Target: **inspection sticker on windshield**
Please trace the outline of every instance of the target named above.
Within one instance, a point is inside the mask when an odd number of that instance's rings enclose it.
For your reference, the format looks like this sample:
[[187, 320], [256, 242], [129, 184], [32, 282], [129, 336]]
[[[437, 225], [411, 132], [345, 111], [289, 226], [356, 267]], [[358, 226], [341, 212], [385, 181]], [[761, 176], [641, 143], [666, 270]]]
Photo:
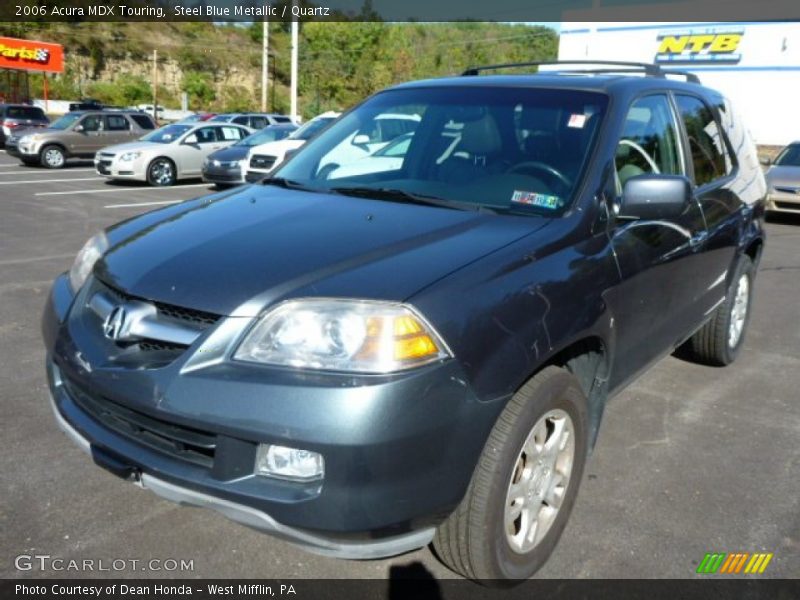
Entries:
[[561, 205], [561, 199], [557, 196], [525, 191], [515, 190], [512, 196], [511, 202], [519, 204], [535, 206], [551, 209], [558, 209]]
[[575, 128], [583, 128], [586, 122], [587, 118], [586, 114], [571, 114], [568, 123], [568, 127]]

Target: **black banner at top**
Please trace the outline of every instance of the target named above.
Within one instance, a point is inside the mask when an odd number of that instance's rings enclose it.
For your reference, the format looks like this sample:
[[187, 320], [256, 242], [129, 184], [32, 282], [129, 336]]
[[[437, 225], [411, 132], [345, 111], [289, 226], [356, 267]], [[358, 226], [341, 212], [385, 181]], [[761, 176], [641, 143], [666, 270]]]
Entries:
[[0, 5], [0, 21], [211, 21], [215, 22], [290, 21], [376, 21], [399, 22], [493, 21], [500, 22], [621, 21], [707, 21], [792, 20], [800, 19], [800, 3], [794, 0], [697, 0], [690, 2], [682, 0], [447, 0], [316, 0], [4, 0]]

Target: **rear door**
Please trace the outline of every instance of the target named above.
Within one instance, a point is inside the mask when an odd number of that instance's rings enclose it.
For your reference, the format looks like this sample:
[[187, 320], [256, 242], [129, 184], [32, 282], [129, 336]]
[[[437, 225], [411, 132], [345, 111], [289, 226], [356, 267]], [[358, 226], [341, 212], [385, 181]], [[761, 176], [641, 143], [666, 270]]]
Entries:
[[[735, 182], [737, 166], [715, 110], [701, 97], [682, 92], [675, 95], [675, 101], [681, 120], [690, 173], [708, 230], [708, 235], [698, 268], [702, 274], [702, 283], [698, 289], [697, 305], [702, 314], [710, 314], [725, 298], [729, 270], [732, 265], [739, 237], [739, 224], [746, 206], [732, 189]], [[721, 98], [715, 109], [724, 106]]]
[[104, 144], [108, 145], [124, 143], [133, 139], [131, 124], [124, 115], [109, 113], [104, 116], [104, 128], [103, 132]]
[[[666, 353], [693, 330], [697, 319], [692, 300], [703, 277], [698, 271], [702, 265], [702, 252], [706, 229], [699, 203], [694, 198], [680, 216], [667, 220], [616, 220], [610, 233], [621, 277], [620, 285], [609, 291], [606, 298], [615, 316], [617, 358], [610, 382], [610, 389], [617, 388]], [[667, 92], [642, 96], [631, 103], [619, 135], [615, 156], [615, 192], [620, 199], [626, 181], [632, 177], [650, 174], [686, 175], [686, 166], [681, 150], [681, 138], [674, 108]]]

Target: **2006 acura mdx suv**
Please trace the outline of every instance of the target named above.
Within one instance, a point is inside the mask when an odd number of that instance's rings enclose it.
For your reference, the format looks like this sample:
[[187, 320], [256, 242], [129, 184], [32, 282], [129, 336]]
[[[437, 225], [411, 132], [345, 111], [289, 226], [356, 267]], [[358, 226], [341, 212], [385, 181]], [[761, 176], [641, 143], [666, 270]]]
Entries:
[[[481, 580], [526, 578], [542, 565], [555, 546], [571, 512], [607, 399], [655, 362], [680, 346], [704, 364], [726, 365], [735, 359], [743, 344], [761, 249], [765, 186], [751, 138], [725, 98], [686, 75], [681, 82], [652, 66], [626, 65], [628, 73], [484, 75], [476, 68], [463, 76], [401, 85], [368, 98], [311, 141], [263, 183], [192, 200], [130, 219], [92, 237], [53, 287], [42, 321], [56, 421], [98, 464], [170, 500], [207, 507], [323, 554], [357, 559], [395, 555], [433, 542], [441, 559], [461, 575]], [[403, 160], [384, 170], [327, 180], [319, 164], [340, 143], [384, 113], [420, 115]]]

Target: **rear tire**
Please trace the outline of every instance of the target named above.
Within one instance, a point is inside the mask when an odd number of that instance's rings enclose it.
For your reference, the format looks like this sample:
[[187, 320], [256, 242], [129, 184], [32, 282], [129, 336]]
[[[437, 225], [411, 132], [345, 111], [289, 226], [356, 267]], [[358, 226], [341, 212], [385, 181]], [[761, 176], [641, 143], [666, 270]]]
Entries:
[[147, 182], [152, 186], [160, 187], [173, 185], [176, 181], [176, 172], [174, 163], [170, 160], [165, 158], [156, 158], [147, 166]]
[[755, 269], [752, 261], [747, 255], [743, 255], [738, 262], [724, 301], [716, 310], [712, 318], [686, 342], [686, 349], [691, 360], [703, 364], [714, 366], [726, 366], [735, 360], [743, 344], [751, 312], [753, 284]]
[[438, 529], [433, 541], [437, 554], [448, 567], [465, 577], [494, 585], [513, 584], [513, 580], [528, 579], [546, 562], [560, 537], [574, 504], [586, 460], [588, 444], [587, 402], [576, 378], [565, 370], [555, 367], [547, 367], [532, 378], [513, 396], [498, 418], [485, 445], [466, 495], [458, 507]]
[[46, 168], [56, 169], [64, 167], [66, 162], [66, 156], [63, 149], [55, 145], [47, 145], [40, 150], [39, 161], [41, 165]]

